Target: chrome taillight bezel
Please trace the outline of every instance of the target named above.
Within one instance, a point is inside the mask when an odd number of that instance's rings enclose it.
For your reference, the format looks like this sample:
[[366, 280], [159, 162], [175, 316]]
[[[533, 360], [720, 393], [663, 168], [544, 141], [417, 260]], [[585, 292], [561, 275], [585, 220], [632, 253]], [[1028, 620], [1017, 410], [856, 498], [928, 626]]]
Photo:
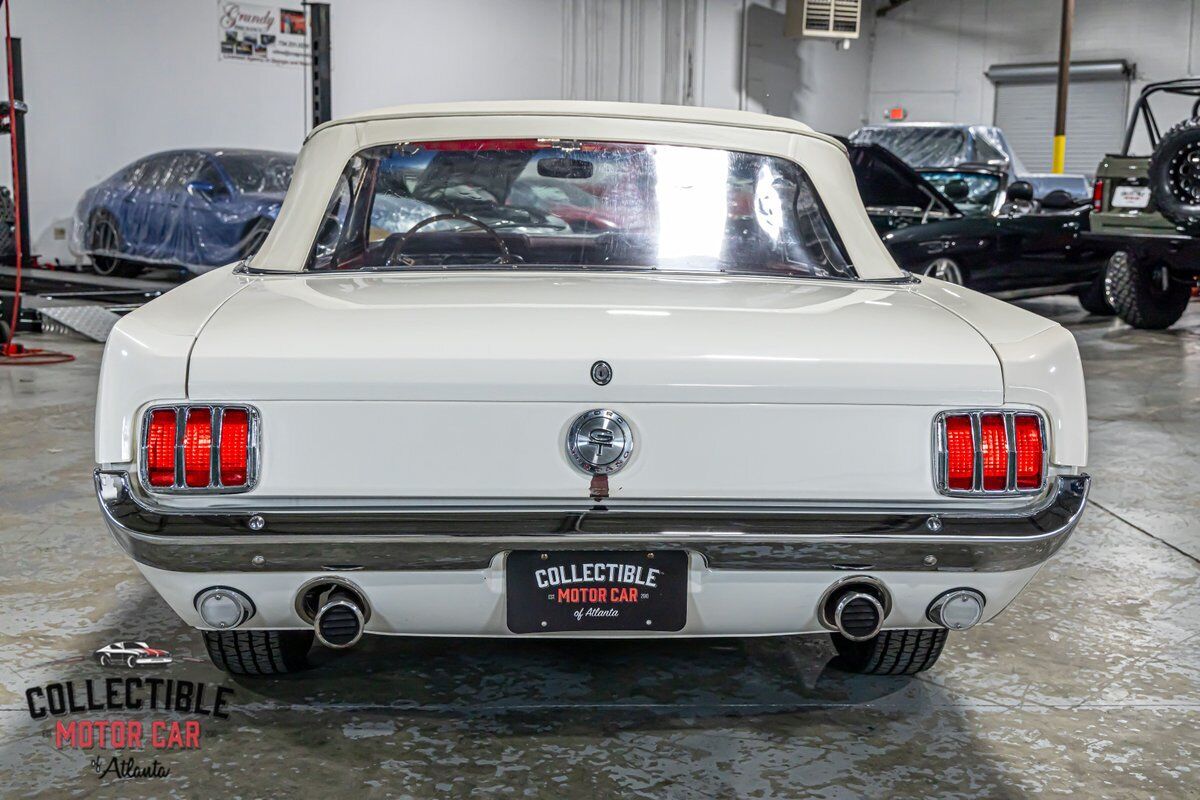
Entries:
[[[1045, 415], [1032, 409], [970, 408], [945, 410], [936, 415], [933, 422], [933, 474], [935, 489], [942, 495], [954, 497], [1011, 497], [1037, 495], [1044, 492], [1049, 483], [1049, 448], [1048, 427]], [[945, 419], [951, 416], [966, 416], [970, 418], [974, 448], [973, 488], [969, 489], [954, 489], [949, 487], [948, 476], [948, 452]], [[1003, 489], [983, 489], [983, 457], [979, 443], [981, 439], [981, 417], [986, 415], [999, 415], [1004, 419], [1006, 440], [1008, 444], [1007, 486]], [[1017, 454], [1015, 443], [1016, 418], [1020, 416], [1035, 418], [1039, 426], [1041, 445], [1041, 483], [1035, 488], [1017, 488]]]
[[[158, 494], [230, 494], [247, 492], [255, 488], [260, 472], [261, 446], [261, 417], [257, 408], [243, 403], [175, 403], [150, 405], [141, 413], [140, 422], [138, 460], [138, 475], [142, 488], [148, 492]], [[212, 439], [210, 462], [210, 478], [208, 486], [187, 487], [184, 472], [184, 433], [188, 411], [206, 409], [211, 413]], [[171, 486], [152, 486], [149, 481], [147, 455], [149, 421], [152, 414], [161, 410], [172, 410], [175, 414], [175, 466], [174, 481]], [[247, 460], [245, 485], [223, 486], [220, 480], [220, 438], [224, 413], [230, 410], [241, 410], [247, 414]]]

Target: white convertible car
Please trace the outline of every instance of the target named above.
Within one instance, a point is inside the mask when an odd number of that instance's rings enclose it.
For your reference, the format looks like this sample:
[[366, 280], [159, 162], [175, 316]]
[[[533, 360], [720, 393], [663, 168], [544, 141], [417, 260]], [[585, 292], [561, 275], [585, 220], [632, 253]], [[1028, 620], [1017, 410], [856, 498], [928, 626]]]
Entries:
[[724, 110], [607, 103], [546, 102], [415, 106], [384, 110], [325, 124], [309, 135], [277, 223], [257, 255], [194, 280], [125, 317], [112, 331], [104, 356], [97, 411], [96, 488], [107, 525], [156, 590], [188, 624], [201, 628], [215, 664], [234, 673], [269, 674], [301, 668], [313, 642], [348, 648], [364, 634], [464, 637], [673, 637], [829, 634], [847, 671], [910, 674], [933, 665], [949, 632], [989, 620], [1010, 604], [1079, 522], [1089, 488], [1084, 384], [1075, 341], [1060, 325], [991, 298], [897, 269], [866, 217], [843, 146], [791, 120]]

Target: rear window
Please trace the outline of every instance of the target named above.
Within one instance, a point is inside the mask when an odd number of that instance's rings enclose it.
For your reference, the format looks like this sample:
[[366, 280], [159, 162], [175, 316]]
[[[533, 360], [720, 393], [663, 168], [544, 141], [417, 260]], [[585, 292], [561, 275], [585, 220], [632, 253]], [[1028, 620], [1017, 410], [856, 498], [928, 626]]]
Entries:
[[841, 243], [806, 173], [793, 161], [757, 154], [687, 146], [526, 139], [522, 140], [430, 141], [373, 147], [353, 157], [329, 203], [309, 267], [315, 270], [347, 269], [412, 270], [495, 267], [502, 269], [636, 269], [843, 278], [855, 277]]

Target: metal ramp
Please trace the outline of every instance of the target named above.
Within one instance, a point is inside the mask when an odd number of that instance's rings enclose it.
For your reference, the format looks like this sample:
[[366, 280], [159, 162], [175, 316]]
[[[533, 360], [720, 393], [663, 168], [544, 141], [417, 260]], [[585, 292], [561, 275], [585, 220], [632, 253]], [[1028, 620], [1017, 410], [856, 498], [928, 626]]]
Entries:
[[[114, 325], [124, 314], [173, 288], [175, 284], [162, 280], [134, 279], [57, 270], [31, 268], [23, 271], [21, 304], [23, 309], [31, 310], [44, 331], [78, 336], [103, 343]], [[0, 297], [11, 298], [15, 287], [16, 269], [0, 265]]]
[[97, 305], [44, 305], [38, 309], [43, 321], [43, 328], [51, 332], [74, 333], [97, 342], [104, 343], [113, 327], [121, 317], [117, 314]]

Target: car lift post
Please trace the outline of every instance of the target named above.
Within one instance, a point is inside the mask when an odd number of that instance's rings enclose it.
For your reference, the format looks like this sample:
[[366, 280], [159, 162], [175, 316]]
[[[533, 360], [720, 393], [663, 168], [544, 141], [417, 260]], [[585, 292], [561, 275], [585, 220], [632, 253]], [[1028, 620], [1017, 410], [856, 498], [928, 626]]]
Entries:
[[311, 127], [314, 128], [332, 119], [331, 82], [330, 9], [329, 3], [319, 2], [305, 3], [310, 12], [311, 72]]
[[17, 220], [19, 227], [17, 256], [18, 262], [24, 262], [29, 248], [30, 237], [28, 208], [26, 144], [24, 115], [21, 111], [24, 99], [21, 38], [12, 38], [11, 43], [13, 82], [13, 93], [12, 102], [16, 107], [10, 121], [12, 126], [11, 134], [14, 138], [14, 149], [16, 154], [15, 181], [20, 190], [14, 193], [14, 200], [17, 206]]
[[1055, 125], [1053, 142], [1052, 173], [1063, 174], [1065, 167], [1066, 128], [1067, 114], [1071, 42], [1075, 0], [1062, 0], [1062, 17], [1060, 35], [1060, 45], [1058, 65]]
[[20, 39], [11, 37], [10, 0], [0, 0], [4, 10], [4, 38], [7, 79], [7, 118], [4, 132], [10, 136], [13, 182], [13, 195], [15, 214], [16, 276], [10, 329], [5, 341], [0, 342], [0, 366], [17, 365], [36, 366], [69, 362], [76, 358], [70, 354], [35, 348], [30, 349], [13, 342], [20, 320], [22, 270], [29, 247], [29, 232], [26, 191], [27, 179], [26, 169], [23, 88]]
[[23, 77], [21, 73], [21, 59], [20, 40], [11, 36], [10, 1], [0, 0], [4, 7], [4, 34], [8, 97], [5, 127], [10, 137], [10, 151], [13, 180], [13, 194], [15, 217], [14, 235], [16, 279], [10, 328], [4, 342], [0, 343], [0, 358], [6, 358], [14, 354], [15, 348], [13, 340], [19, 326], [21, 297], [21, 275], [28, 238], [27, 202], [24, 190], [26, 176], [25, 163], [23, 114], [18, 113], [18, 101], [23, 95]]

